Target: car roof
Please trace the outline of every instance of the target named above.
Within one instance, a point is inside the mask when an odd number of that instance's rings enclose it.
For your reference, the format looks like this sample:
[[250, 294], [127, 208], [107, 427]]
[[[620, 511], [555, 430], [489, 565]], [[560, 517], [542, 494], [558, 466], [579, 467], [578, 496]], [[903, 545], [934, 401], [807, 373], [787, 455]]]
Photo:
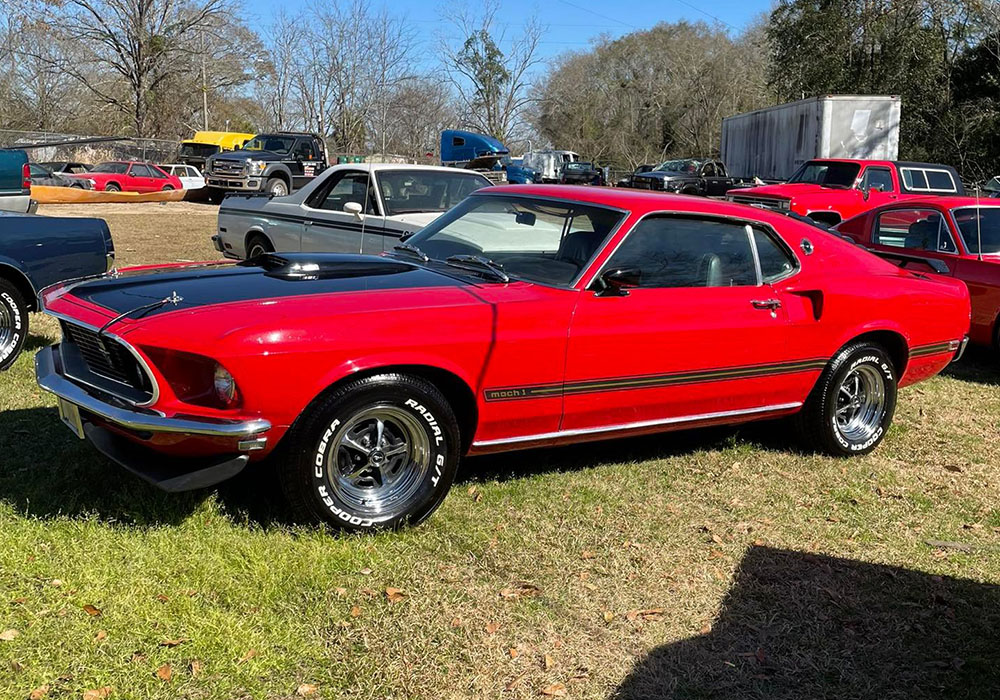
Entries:
[[477, 175], [484, 177], [483, 173], [478, 171], [452, 167], [417, 164], [375, 163], [344, 163], [334, 165], [329, 169], [353, 169], [365, 171], [376, 172], [384, 170], [405, 170], [458, 173], [472, 175]]

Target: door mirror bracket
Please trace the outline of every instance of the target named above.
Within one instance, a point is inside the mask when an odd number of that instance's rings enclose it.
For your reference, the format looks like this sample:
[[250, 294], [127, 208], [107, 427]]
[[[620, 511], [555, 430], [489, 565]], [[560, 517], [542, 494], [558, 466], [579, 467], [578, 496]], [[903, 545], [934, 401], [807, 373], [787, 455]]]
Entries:
[[629, 289], [639, 287], [641, 279], [641, 270], [637, 268], [611, 268], [602, 273], [599, 277], [595, 295], [599, 297], [618, 296], [629, 296]]

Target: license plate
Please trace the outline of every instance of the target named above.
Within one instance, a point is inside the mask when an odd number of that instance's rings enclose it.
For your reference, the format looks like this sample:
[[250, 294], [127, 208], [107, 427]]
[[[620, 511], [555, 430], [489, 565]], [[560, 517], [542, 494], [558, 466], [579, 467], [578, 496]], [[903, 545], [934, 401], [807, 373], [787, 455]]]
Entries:
[[58, 403], [58, 410], [60, 418], [64, 424], [68, 426], [79, 439], [85, 439], [83, 426], [78, 406], [59, 398]]

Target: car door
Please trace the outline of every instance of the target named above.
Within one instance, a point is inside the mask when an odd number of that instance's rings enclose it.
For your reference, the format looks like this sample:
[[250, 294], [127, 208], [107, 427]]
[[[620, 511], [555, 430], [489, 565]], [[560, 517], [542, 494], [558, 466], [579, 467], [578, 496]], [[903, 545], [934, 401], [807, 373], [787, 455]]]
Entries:
[[889, 204], [898, 199], [898, 185], [891, 169], [883, 166], [867, 166], [862, 176], [860, 189], [863, 199], [867, 193], [867, 204], [865, 208], [873, 208]]
[[307, 184], [315, 177], [318, 164], [317, 154], [311, 139], [300, 139], [295, 145], [292, 154], [292, 162], [288, 164], [293, 176], [294, 189], [299, 189]]
[[707, 419], [757, 413], [801, 401], [800, 390], [783, 377], [798, 371], [803, 359], [789, 356], [786, 314], [769, 283], [762, 282], [754, 250], [754, 228], [744, 222], [701, 216], [651, 215], [639, 221], [603, 266], [602, 275], [618, 269], [639, 272], [639, 286], [620, 296], [600, 291], [582, 291], [571, 325], [564, 393], [563, 430], [586, 430], [600, 427], [681, 422], [697, 417]]
[[[304, 219], [302, 224], [301, 245], [303, 251], [310, 251], [377, 254], [383, 252], [383, 234], [385, 219], [380, 213], [374, 193], [374, 184], [368, 171], [356, 170], [342, 170], [333, 173], [302, 205]], [[364, 210], [361, 216], [345, 211], [347, 203], [364, 204]]]
[[152, 176], [152, 171], [146, 164], [135, 163], [131, 165], [128, 177], [129, 185], [127, 189], [141, 193], [146, 193], [156, 191], [155, 182]]
[[954, 274], [958, 255], [958, 249], [945, 216], [938, 209], [917, 206], [909, 207], [901, 206], [880, 211], [873, 215], [871, 242], [874, 249], [886, 254], [901, 253], [904, 257], [894, 261], [907, 268], [922, 272], [934, 272], [932, 268], [919, 261], [924, 260], [940, 260], [947, 266], [950, 274]]

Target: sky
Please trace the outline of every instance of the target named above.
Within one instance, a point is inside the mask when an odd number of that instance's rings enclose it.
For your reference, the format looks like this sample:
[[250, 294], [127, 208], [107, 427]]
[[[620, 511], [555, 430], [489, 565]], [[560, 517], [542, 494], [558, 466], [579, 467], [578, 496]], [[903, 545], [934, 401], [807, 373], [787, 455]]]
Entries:
[[[700, 21], [719, 24], [732, 33], [737, 33], [759, 15], [770, 10], [773, 0], [564, 0], [501, 0], [498, 22], [505, 24], [508, 33], [514, 33], [533, 13], [545, 30], [540, 49], [541, 59], [551, 59], [567, 51], [587, 50], [594, 38], [606, 33], [614, 38], [633, 31], [650, 28], [659, 22]], [[406, 17], [418, 34], [418, 41], [426, 50], [428, 66], [436, 62], [437, 37], [443, 32], [454, 38], [456, 30], [440, 19], [442, 8], [453, 6], [448, 2], [428, 2], [424, 0], [388, 0], [388, 6], [393, 15]], [[270, 15], [274, 0], [246, 0], [249, 11], [264, 23]], [[307, 6], [311, 0], [284, 0], [282, 6], [291, 14]], [[380, 0], [373, 0], [372, 4], [377, 7]]]

